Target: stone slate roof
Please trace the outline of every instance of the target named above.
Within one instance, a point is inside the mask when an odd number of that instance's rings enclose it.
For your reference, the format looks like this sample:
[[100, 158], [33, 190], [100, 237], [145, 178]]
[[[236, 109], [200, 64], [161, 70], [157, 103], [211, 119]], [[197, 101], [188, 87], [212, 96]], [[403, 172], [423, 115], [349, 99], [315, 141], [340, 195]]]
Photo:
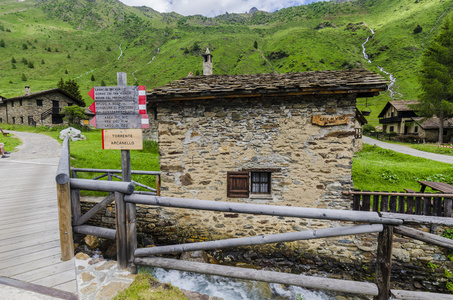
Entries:
[[[440, 122], [438, 117], [428, 118], [428, 119], [421, 117], [414, 118], [416, 117], [412, 118], [412, 120], [419, 124], [421, 128], [425, 130], [432, 129], [438, 129], [439, 127]], [[449, 118], [444, 120], [444, 124], [443, 124], [445, 129], [449, 128], [453, 128], [453, 118]]]
[[245, 97], [277, 94], [296, 95], [357, 93], [359, 97], [369, 97], [377, 95], [379, 92], [387, 89], [387, 81], [381, 76], [375, 73], [362, 69], [351, 69], [353, 70], [333, 71], [318, 71], [298, 73], [241, 75], [218, 75], [187, 77], [172, 82], [164, 86], [155, 88], [146, 94], [148, 102], [156, 102], [172, 100], [182, 100], [213, 99], [217, 97]]
[[408, 106], [415, 104], [417, 104], [420, 102], [417, 100], [402, 100], [400, 101], [389, 101], [385, 106], [380, 113], [378, 117], [381, 118], [385, 116], [385, 114], [390, 107], [392, 106], [399, 112], [409, 111], [413, 111], [414, 110]]
[[60, 93], [66, 96], [80, 106], [85, 106], [84, 102], [76, 98], [67, 92], [59, 88], [54, 88], [56, 89], [51, 89], [42, 91], [34, 92], [27, 95], [23, 95], [9, 98], [3, 99], [3, 102], [7, 102], [7, 101], [23, 99], [24, 100], [29, 99], [33, 99], [37, 97], [46, 95], [47, 94], [56, 93]]

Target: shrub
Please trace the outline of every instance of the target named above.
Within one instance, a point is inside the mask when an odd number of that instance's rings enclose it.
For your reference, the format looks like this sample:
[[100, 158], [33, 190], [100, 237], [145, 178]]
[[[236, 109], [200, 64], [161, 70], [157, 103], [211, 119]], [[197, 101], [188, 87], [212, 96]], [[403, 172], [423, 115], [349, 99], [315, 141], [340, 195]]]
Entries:
[[418, 33], [422, 32], [422, 27], [419, 25], [417, 25], [413, 31], [414, 34], [418, 34]]
[[375, 131], [375, 129], [373, 125], [369, 124], [364, 124], [362, 128], [363, 134], [367, 134], [366, 135], [370, 133]]

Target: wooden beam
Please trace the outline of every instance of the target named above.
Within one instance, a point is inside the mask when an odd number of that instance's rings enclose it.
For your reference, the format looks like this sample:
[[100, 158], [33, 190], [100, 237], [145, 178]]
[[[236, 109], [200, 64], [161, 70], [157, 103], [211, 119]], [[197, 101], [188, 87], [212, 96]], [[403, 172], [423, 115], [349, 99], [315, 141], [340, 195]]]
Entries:
[[69, 181], [70, 177], [70, 165], [69, 158], [70, 160], [69, 151], [69, 138], [68, 136], [63, 140], [62, 150], [57, 170], [56, 181], [56, 182], [60, 184], [64, 184]]
[[401, 225], [403, 221], [396, 219], [381, 218], [377, 212], [368, 212], [344, 210], [323, 209], [311, 208], [266, 205], [237, 203], [231, 202], [213, 201], [192, 199], [138, 195], [134, 194], [125, 196], [125, 201], [131, 203], [161, 206], [205, 210], [243, 213], [252, 214], [307, 218], [362, 222], [378, 224]]
[[110, 194], [110, 195], [100, 202], [93, 207], [76, 221], [75, 225], [79, 226], [85, 223], [97, 213], [102, 210], [106, 208], [109, 204], [115, 200], [114, 195], [115, 194]]
[[375, 275], [376, 279], [376, 283], [379, 293], [374, 299], [377, 300], [388, 300], [390, 296], [390, 279], [391, 275], [392, 255], [393, 228], [394, 227], [388, 226], [384, 226], [384, 230], [379, 233], [378, 240], [377, 258], [376, 265], [376, 271]]
[[376, 195], [397, 196], [418, 197], [434, 197], [432, 196], [439, 197], [453, 197], [453, 194], [449, 193], [413, 193], [393, 192], [381, 192], [361, 191], [343, 191], [342, 194], [345, 195]]
[[362, 225], [346, 226], [331, 228], [295, 232], [269, 235], [262, 235], [251, 237], [237, 238], [195, 243], [155, 247], [149, 248], [140, 248], [135, 251], [135, 256], [145, 256], [162, 254], [179, 253], [188, 251], [207, 250], [221, 249], [225, 248], [234, 247], [256, 245], [272, 243], [288, 242], [302, 240], [314, 239], [340, 236], [361, 234], [379, 232], [383, 230], [383, 225], [379, 224], [372, 225]]
[[126, 228], [126, 209], [124, 199], [124, 195], [118, 192], [115, 192], [116, 221], [116, 232], [117, 258], [118, 268], [123, 269], [127, 268], [128, 261], [127, 260], [127, 246], [126, 233], [127, 235]]
[[404, 223], [405, 224], [423, 224], [430, 225], [432, 224], [449, 226], [449, 227], [453, 226], [453, 218], [441, 217], [430, 216], [414, 215], [394, 213], [381, 212], [380, 214], [382, 218], [397, 219], [401, 219]]
[[112, 229], [93, 226], [87, 225], [83, 225], [79, 226], [74, 226], [73, 229], [75, 233], [97, 236], [103, 238], [115, 240], [116, 236], [116, 230]]
[[61, 252], [61, 260], [66, 261], [72, 259], [74, 255], [74, 249], [73, 236], [71, 214], [71, 199], [70, 186], [69, 182], [62, 184], [57, 184], [57, 197], [58, 203], [59, 225], [60, 244]]
[[75, 179], [73, 177], [70, 181], [71, 188], [74, 189], [88, 190], [95, 191], [114, 192], [118, 191], [124, 194], [132, 194], [135, 189], [134, 184], [129, 182], [105, 181], [98, 181], [86, 179]]
[[404, 300], [453, 300], [453, 295], [447, 294], [445, 294], [426, 292], [408, 291], [402, 290], [391, 290], [392, 298], [394, 298]]
[[299, 286], [310, 289], [325, 290], [344, 293], [369, 295], [374, 296], [378, 294], [377, 286], [372, 283], [333, 279], [322, 277], [314, 277], [302, 275], [278, 272], [251, 269], [211, 264], [171, 259], [153, 257], [151, 258], [135, 258], [135, 263], [141, 265], [157, 267], [213, 275], [249, 280], [263, 281], [265, 282]]
[[419, 240], [435, 245], [443, 247], [448, 249], [452, 249], [453, 251], [453, 240], [446, 238], [433, 234], [425, 232], [401, 225], [394, 228], [394, 232], [398, 234], [413, 238]]

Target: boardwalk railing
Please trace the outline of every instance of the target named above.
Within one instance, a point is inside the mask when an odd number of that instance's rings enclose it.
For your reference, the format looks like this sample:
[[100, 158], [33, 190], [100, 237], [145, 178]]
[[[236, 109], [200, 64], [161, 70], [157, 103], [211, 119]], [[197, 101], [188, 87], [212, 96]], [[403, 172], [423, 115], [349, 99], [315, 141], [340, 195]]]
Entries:
[[[69, 147], [67, 153], [63, 153], [57, 175], [57, 186], [65, 191], [59, 194], [60, 217], [64, 220], [60, 224], [62, 254], [71, 258], [74, 250], [71, 231], [116, 239], [117, 247], [117, 262], [120, 269], [129, 268], [132, 272], [136, 272], [136, 265], [142, 265], [236, 278], [294, 285], [314, 289], [318, 289], [351, 294], [357, 294], [373, 296], [377, 299], [389, 299], [391, 294], [397, 298], [405, 297], [409, 299], [453, 299], [450, 295], [396, 290], [390, 290], [390, 282], [392, 259], [392, 242], [394, 233], [404, 235], [448, 248], [453, 250], [453, 241], [445, 238], [403, 226], [406, 222], [406, 215], [396, 214], [381, 215], [376, 212], [338, 210], [237, 203], [166, 197], [138, 194], [134, 193], [134, 185], [129, 182], [97, 181], [82, 179], [69, 178]], [[187, 251], [215, 249], [314, 239], [379, 232], [377, 239], [377, 254], [375, 274], [375, 283], [344, 280], [284, 273], [271, 271], [257, 270], [155, 257], [160, 254], [178, 253]], [[188, 209], [300, 218], [328, 220], [349, 222], [348, 225], [330, 228], [239, 238], [148, 248], [137, 248], [136, 204]], [[116, 230], [108, 229], [82, 224], [91, 216], [113, 201], [115, 201]], [[105, 199], [100, 207], [94, 208], [81, 217], [80, 212], [80, 202], [77, 196], [80, 189], [114, 192]], [[453, 226], [453, 218], [424, 217], [413, 215], [408, 223], [426, 223]]]
[[[123, 170], [101, 169], [97, 169], [75, 168], [71, 168], [72, 178], [77, 178], [79, 173], [102, 173], [91, 180], [98, 180], [107, 177], [108, 181], [112, 181], [114, 177], [120, 180], [123, 180], [123, 177], [116, 174], [121, 174]], [[139, 186], [149, 191], [145, 192], [136, 191], [136, 193], [155, 195], [160, 196], [160, 172], [156, 171], [143, 171], [131, 170], [131, 175], [137, 175], [156, 176], [156, 188], [153, 188], [133, 180], [131, 181], [135, 186]]]
[[353, 210], [365, 211], [386, 212], [431, 216], [448, 217], [452, 217], [452, 202], [453, 194], [426, 193], [386, 192], [356, 191], [349, 191], [342, 194], [353, 196]]

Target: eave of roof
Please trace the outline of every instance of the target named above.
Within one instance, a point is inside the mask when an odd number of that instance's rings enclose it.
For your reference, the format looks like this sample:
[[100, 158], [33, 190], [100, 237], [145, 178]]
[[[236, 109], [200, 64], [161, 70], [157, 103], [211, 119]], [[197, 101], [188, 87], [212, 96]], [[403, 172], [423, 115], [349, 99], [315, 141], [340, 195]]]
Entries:
[[362, 96], [372, 96], [387, 89], [387, 81], [381, 76], [375, 73], [361, 69], [352, 69], [354, 70], [334, 71], [320, 71], [297, 73], [275, 74], [235, 75], [218, 75], [187, 77], [172, 82], [164, 86], [156, 88], [147, 94], [147, 100], [150, 102], [156, 102], [178, 100], [194, 100], [215, 99], [220, 97], [229, 98], [251, 97], [291, 95], [337, 94], [355, 93]]
[[76, 98], [69, 93], [59, 88], [54, 88], [56, 89], [51, 89], [42, 91], [34, 92], [27, 95], [23, 95], [4, 99], [5, 102], [8, 101], [23, 99], [30, 99], [52, 93], [59, 93], [63, 94], [80, 105], [81, 106], [85, 106], [84, 102]]
[[416, 104], [420, 103], [419, 102], [418, 100], [400, 100], [398, 101], [391, 101], [387, 102], [387, 103], [378, 116], [378, 118], [381, 118], [385, 116], [385, 114], [390, 107], [394, 107], [398, 112], [407, 111], [413, 111], [413, 109], [409, 107], [409, 105]]

